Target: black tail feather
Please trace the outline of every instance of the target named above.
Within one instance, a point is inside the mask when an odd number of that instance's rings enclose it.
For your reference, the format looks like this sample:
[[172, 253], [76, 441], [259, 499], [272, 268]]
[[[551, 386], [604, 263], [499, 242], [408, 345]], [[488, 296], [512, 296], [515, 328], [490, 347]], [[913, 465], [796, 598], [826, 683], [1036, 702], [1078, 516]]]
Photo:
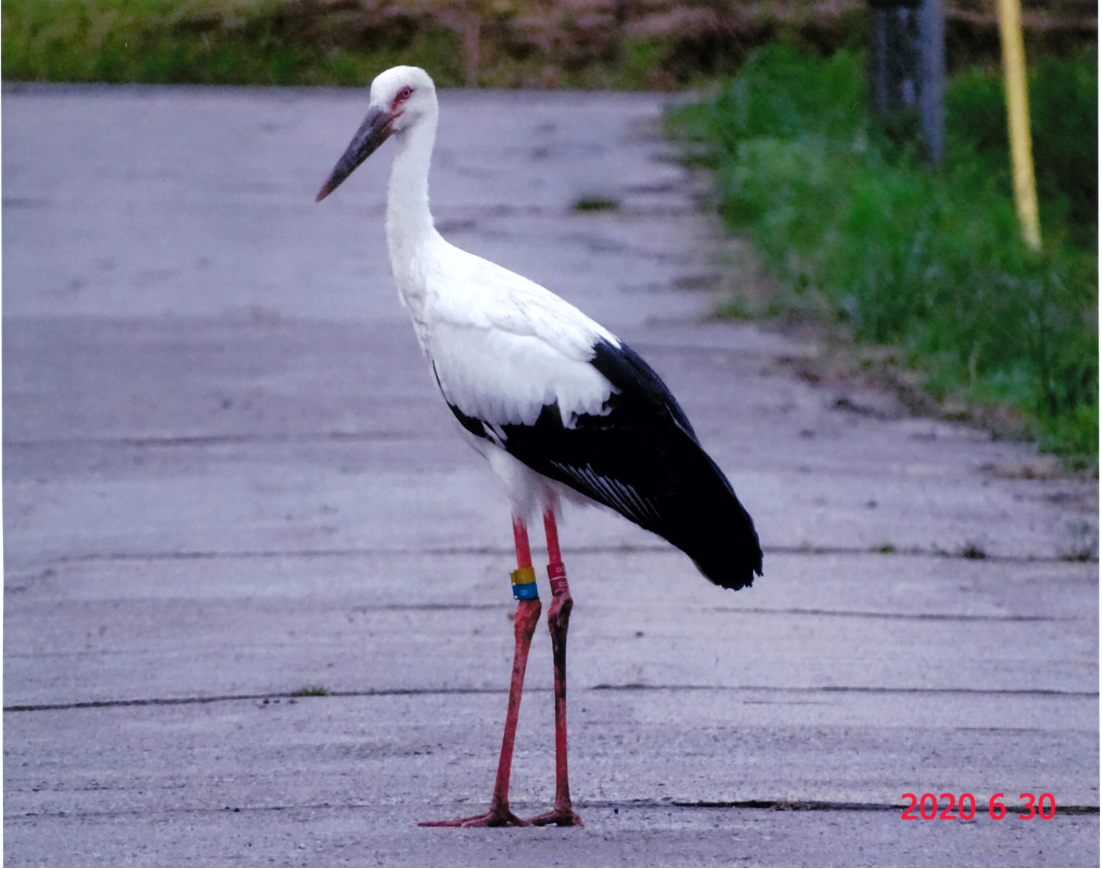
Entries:
[[677, 487], [659, 502], [662, 523], [651, 529], [685, 552], [694, 562], [702, 574], [717, 585], [735, 590], [752, 585], [754, 574], [761, 575], [763, 555], [752, 519], [738, 499], [727, 479], [713, 461], [694, 440], [681, 446], [688, 453], [677, 464], [681, 465]]

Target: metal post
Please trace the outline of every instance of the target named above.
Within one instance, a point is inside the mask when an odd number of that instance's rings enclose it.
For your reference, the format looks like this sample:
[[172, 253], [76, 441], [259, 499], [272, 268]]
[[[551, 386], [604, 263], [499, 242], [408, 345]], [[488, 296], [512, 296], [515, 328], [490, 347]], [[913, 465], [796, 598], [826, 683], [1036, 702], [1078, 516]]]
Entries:
[[943, 0], [923, 0], [919, 9], [920, 79], [919, 108], [927, 160], [934, 166], [941, 166], [944, 146], [944, 111], [943, 106], [944, 84], [944, 17]]
[[943, 147], [943, 121], [942, 98], [944, 87], [943, 11], [942, 0], [870, 0], [870, 89], [873, 112], [890, 128], [903, 137], [917, 137], [921, 142], [926, 159], [934, 165], [940, 165]]

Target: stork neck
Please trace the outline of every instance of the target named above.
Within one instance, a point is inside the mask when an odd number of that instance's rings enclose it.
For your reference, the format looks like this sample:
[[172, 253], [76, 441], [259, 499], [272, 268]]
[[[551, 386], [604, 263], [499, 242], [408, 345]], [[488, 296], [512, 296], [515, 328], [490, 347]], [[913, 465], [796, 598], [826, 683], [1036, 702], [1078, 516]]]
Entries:
[[428, 176], [435, 135], [435, 118], [426, 118], [425, 121], [397, 134], [399, 148], [393, 163], [388, 189], [387, 210], [387, 234], [392, 263], [397, 274], [400, 259], [405, 260], [412, 255], [417, 245], [436, 233], [429, 207]]

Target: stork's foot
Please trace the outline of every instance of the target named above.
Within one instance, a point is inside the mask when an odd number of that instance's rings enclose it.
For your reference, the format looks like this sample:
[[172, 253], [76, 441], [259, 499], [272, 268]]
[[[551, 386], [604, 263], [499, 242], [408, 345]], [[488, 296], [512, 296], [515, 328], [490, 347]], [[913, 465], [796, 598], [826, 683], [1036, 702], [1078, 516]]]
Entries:
[[579, 816], [568, 806], [561, 808], [557, 808], [536, 817], [529, 819], [527, 823], [536, 826], [541, 826], [556, 825], [562, 827], [579, 826], [584, 826]]
[[530, 822], [519, 818], [507, 809], [492, 809], [484, 814], [456, 820], [431, 822], [420, 822], [418, 826], [429, 827], [465, 827], [469, 828], [490, 827], [523, 827], [532, 826], [534, 822]]

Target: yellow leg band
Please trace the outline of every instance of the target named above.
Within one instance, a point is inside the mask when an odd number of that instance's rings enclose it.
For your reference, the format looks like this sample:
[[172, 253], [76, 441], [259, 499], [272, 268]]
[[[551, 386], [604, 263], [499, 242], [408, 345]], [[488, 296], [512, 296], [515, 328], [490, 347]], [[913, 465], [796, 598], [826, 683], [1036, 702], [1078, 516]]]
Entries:
[[510, 573], [514, 597], [518, 600], [528, 600], [538, 598], [538, 590], [536, 585], [534, 568], [529, 567], [515, 569]]

